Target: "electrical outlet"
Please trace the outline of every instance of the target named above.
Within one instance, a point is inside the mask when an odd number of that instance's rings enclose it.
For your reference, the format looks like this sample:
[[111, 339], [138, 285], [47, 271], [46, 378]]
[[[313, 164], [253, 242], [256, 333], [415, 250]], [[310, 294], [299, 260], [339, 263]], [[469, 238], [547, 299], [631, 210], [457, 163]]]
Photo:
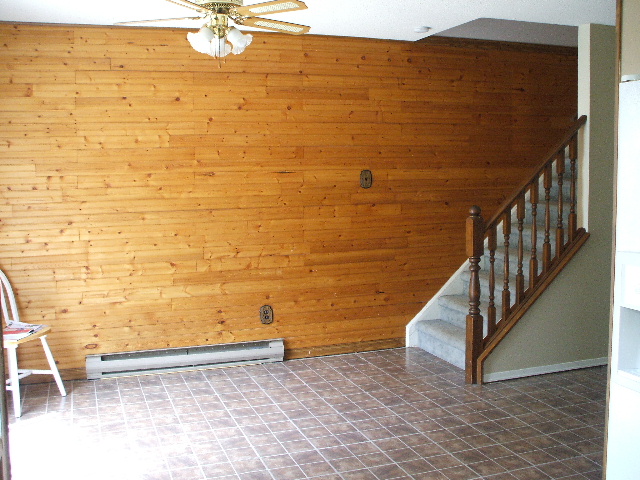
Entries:
[[260, 308], [260, 319], [263, 324], [271, 324], [273, 321], [273, 308], [269, 305], [265, 305]]

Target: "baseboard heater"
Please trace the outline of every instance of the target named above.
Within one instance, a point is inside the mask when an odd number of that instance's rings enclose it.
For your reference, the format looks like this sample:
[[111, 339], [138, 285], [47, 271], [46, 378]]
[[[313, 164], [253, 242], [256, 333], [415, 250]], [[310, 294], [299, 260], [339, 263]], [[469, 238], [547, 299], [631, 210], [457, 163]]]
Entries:
[[272, 339], [270, 340], [161, 349], [96, 355], [86, 355], [86, 365], [87, 379], [97, 379], [110, 377], [172, 372], [176, 371], [202, 369], [230, 366], [282, 361], [284, 356], [284, 348], [283, 339]]

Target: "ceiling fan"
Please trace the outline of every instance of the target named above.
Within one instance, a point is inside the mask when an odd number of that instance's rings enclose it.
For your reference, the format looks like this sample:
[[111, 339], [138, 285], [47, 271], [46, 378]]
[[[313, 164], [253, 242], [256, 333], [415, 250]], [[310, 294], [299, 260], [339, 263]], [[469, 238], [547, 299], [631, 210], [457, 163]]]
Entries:
[[224, 57], [230, 53], [241, 54], [251, 42], [253, 38], [251, 34], [244, 34], [233, 26], [229, 26], [229, 20], [238, 25], [244, 25], [268, 30], [297, 35], [307, 33], [311, 27], [259, 17], [263, 15], [306, 9], [305, 3], [298, 0], [277, 0], [245, 6], [242, 0], [165, 0], [171, 3], [186, 7], [201, 14], [197, 16], [123, 22], [117, 22], [121, 25], [180, 20], [193, 20], [204, 19], [206, 23], [202, 26], [198, 32], [187, 34], [187, 38], [193, 48], [200, 53], [207, 54], [217, 58]]

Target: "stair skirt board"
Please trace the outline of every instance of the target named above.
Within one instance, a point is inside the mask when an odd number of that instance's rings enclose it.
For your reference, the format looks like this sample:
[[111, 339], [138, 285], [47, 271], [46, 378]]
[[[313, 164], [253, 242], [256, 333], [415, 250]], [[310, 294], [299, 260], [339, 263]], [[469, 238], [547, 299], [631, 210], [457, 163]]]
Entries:
[[507, 380], [546, 374], [599, 366], [608, 365], [608, 357], [600, 357], [602, 358], [589, 359], [564, 363], [527, 368], [501, 372], [489, 373], [485, 373], [483, 380], [486, 383], [498, 381]]
[[178, 371], [202, 369], [251, 364], [283, 361], [284, 355], [284, 347], [283, 338], [270, 340], [162, 349], [94, 355], [86, 355], [86, 367], [87, 379], [95, 379], [111, 377], [173, 372]]

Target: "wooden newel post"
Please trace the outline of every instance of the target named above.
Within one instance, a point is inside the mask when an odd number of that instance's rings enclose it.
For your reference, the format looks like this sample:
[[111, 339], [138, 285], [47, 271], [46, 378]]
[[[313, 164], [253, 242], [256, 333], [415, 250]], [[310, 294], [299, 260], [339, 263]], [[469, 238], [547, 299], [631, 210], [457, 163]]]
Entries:
[[484, 252], [484, 221], [481, 215], [481, 209], [477, 205], [470, 208], [470, 215], [466, 221], [466, 253], [469, 257], [470, 266], [469, 313], [466, 318], [466, 383], [481, 383], [481, 379], [477, 379], [477, 360], [481, 352], [483, 337], [483, 318], [480, 312], [480, 287], [479, 280], [480, 260]]

